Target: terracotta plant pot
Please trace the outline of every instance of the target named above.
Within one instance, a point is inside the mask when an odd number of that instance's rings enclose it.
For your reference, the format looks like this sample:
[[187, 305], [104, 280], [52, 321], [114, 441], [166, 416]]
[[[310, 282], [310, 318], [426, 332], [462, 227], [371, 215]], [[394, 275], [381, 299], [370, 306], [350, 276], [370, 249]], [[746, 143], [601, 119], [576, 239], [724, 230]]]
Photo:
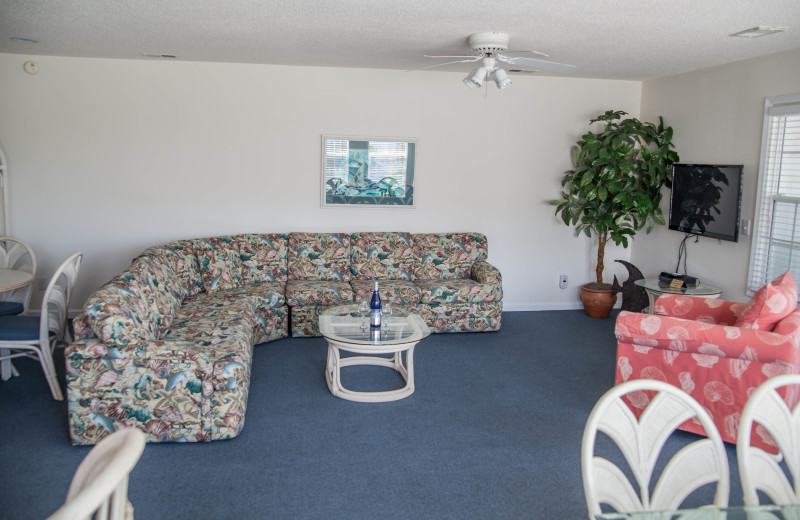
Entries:
[[595, 282], [581, 286], [581, 294], [580, 298], [582, 302], [587, 315], [594, 318], [607, 318], [617, 299], [616, 293], [612, 293], [612, 288], [611, 284], [599, 284]]

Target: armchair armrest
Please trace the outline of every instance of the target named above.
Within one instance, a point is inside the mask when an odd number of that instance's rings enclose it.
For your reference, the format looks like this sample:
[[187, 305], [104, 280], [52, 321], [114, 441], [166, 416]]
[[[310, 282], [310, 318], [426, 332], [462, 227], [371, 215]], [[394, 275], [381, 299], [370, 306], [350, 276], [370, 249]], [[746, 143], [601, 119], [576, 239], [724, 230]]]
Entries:
[[480, 283], [496, 285], [501, 285], [502, 281], [502, 277], [500, 272], [496, 267], [485, 261], [478, 261], [473, 264], [471, 270], [471, 278]]
[[800, 348], [795, 337], [771, 332], [754, 330], [658, 315], [649, 315], [620, 311], [616, 323], [615, 334], [619, 342], [626, 343], [645, 348], [657, 348], [699, 355], [718, 357], [725, 357], [767, 363], [779, 362], [796, 366], [800, 363]]
[[725, 300], [692, 296], [664, 294], [657, 299], [654, 306], [655, 314], [663, 315], [714, 324], [733, 325], [747, 304]]

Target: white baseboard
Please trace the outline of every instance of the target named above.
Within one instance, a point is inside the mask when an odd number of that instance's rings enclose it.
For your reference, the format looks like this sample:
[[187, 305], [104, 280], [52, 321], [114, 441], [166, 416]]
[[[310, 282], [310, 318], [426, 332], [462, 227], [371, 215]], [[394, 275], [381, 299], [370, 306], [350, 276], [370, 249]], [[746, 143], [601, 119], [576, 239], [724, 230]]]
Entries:
[[557, 303], [535, 304], [503, 304], [503, 312], [539, 311], [564, 310], [578, 310], [583, 309], [583, 305], [579, 302], [572, 303]]

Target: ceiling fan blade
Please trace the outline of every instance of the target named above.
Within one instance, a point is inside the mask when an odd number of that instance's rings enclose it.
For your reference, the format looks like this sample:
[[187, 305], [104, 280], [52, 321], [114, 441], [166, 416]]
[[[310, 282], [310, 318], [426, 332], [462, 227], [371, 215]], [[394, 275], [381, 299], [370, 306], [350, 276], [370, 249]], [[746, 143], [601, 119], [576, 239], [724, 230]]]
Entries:
[[[530, 53], [535, 54], [542, 57], [549, 58], [550, 56], [548, 54], [533, 50], [511, 50], [507, 52], [518, 53]], [[498, 54], [498, 57], [502, 59], [502, 58], [506, 58], [508, 59], [513, 58], [502, 54]]]
[[578, 68], [572, 65], [564, 64], [531, 58], [521, 57], [515, 57], [501, 60], [513, 65], [519, 65], [533, 68], [544, 71], [563, 73], [572, 73]]
[[[461, 63], [467, 63], [476, 62], [480, 60], [482, 56], [476, 57], [471, 57], [471, 59], [467, 59], [461, 60], [442, 63], [436, 64], [418, 69], [416, 70], [424, 70], [447, 65]], [[462, 57], [461, 55], [457, 57]]]
[[475, 62], [476, 61], [484, 56], [482, 54], [478, 56], [472, 55], [423, 55], [424, 57], [431, 58], [474, 58]]

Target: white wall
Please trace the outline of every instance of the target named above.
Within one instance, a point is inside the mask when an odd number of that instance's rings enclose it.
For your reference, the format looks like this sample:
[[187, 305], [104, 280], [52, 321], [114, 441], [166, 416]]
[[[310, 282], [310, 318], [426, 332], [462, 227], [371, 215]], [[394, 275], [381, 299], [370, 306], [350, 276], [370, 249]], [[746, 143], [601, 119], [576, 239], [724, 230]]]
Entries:
[[[788, 52], [645, 82], [642, 95], [642, 118], [655, 121], [662, 114], [666, 123], [674, 128], [674, 143], [683, 163], [744, 164], [744, 178], [742, 204], [742, 218], [753, 220], [754, 216], [763, 121], [764, 98], [800, 92], [800, 49]], [[688, 242], [688, 273], [724, 289], [723, 298], [738, 301], [747, 301], [746, 286], [752, 236], [740, 235], [738, 243], [702, 238], [696, 243], [692, 240]], [[646, 276], [675, 270], [679, 244], [685, 235], [662, 227], [651, 234], [638, 236], [632, 248], [631, 260]], [[669, 195], [667, 190], [662, 206], [667, 215]]]
[[[127, 266], [133, 256], [149, 246], [178, 239], [244, 232], [403, 230], [411, 232], [474, 230], [488, 235], [490, 260], [503, 272], [506, 310], [578, 308], [577, 286], [593, 279], [592, 243], [557, 221], [547, 200], [559, 195], [561, 173], [570, 167], [569, 148], [586, 129], [588, 120], [605, 109], [622, 109], [638, 116], [642, 84], [635, 82], [518, 76], [509, 90], [470, 90], [461, 83], [462, 73], [421, 72], [152, 61], [36, 57], [41, 71], [33, 77], [22, 70], [28, 56], [0, 54], [0, 143], [9, 161], [12, 233], [32, 244], [40, 261], [40, 276], [49, 277], [61, 259], [77, 249], [86, 254], [73, 307], [80, 307], [88, 294]], [[419, 139], [417, 209], [320, 209], [320, 135], [325, 134], [415, 137]], [[612, 248], [607, 257], [610, 268], [615, 258], [629, 259], [629, 251]], [[558, 273], [570, 275], [570, 289], [558, 289]]]

